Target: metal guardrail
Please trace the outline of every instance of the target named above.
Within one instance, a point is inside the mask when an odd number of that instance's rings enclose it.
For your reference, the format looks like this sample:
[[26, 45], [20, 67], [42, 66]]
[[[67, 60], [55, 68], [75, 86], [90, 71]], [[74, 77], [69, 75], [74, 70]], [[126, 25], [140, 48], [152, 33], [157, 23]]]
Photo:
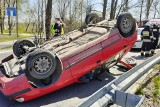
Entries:
[[[108, 84], [103, 87], [96, 92], [92, 95], [85, 101], [76, 107], [102, 107], [106, 106], [110, 103], [118, 103], [120, 105], [125, 105], [125, 107], [129, 107], [129, 104], [126, 104], [127, 101], [124, 99], [123, 98], [122, 96], [126, 96], [124, 98], [127, 98], [128, 93], [124, 93], [124, 91], [125, 91], [133, 84], [142, 76], [146, 73], [157, 64], [160, 63], [160, 54], [158, 54], [148, 59], [144, 62], [137, 66], [133, 68], [121, 76], [117, 79], [115, 79]], [[144, 96], [141, 98], [140, 98], [136, 105], [133, 107], [139, 107], [142, 102], [143, 102]], [[135, 96], [130, 99], [132, 100], [137, 100], [138, 96], [133, 95]], [[123, 93], [123, 94], [121, 93], [122, 91]], [[135, 101], [131, 101], [133, 102]], [[122, 94], [119, 94], [120, 93]]]

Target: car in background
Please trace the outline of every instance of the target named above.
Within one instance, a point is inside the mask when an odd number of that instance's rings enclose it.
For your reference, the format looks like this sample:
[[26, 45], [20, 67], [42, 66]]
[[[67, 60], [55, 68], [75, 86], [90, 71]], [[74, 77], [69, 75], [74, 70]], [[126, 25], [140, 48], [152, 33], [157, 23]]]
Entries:
[[144, 28], [138, 28], [138, 34], [137, 39], [133, 47], [131, 48], [134, 49], [140, 49], [142, 46], [141, 33]]
[[[138, 33], [137, 40], [133, 47], [131, 48], [134, 49], [140, 49], [142, 46], [143, 41], [141, 39], [141, 33], [144, 28], [143, 27], [139, 27], [141, 28], [138, 28]], [[151, 25], [153, 25], [154, 21], [155, 22], [160, 26], [160, 22], [157, 22], [154, 20], [148, 21], [152, 24]], [[159, 39], [157, 48], [160, 48], [160, 37], [159, 35]], [[151, 28], [153, 27], [151, 26]]]

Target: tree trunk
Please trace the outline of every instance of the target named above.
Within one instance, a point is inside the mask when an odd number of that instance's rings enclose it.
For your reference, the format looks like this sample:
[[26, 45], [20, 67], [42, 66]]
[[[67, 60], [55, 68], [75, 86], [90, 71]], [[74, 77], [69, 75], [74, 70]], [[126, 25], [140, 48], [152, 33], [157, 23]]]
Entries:
[[123, 12], [128, 12], [128, 0], [124, 0], [124, 5], [125, 3], [123, 10]]
[[0, 1], [0, 24], [1, 30], [1, 34], [3, 34], [3, 24], [2, 21], [3, 23], [2, 16], [2, 10], [1, 5], [2, 7], [2, 1]]
[[146, 17], [148, 20], [149, 16], [150, 8], [153, 2], [153, 0], [147, 0], [146, 5]]
[[156, 7], [154, 7], [154, 18], [153, 16], [154, 20], [156, 16]]
[[157, 12], [157, 7], [159, 3], [159, 0], [154, 0], [153, 4], [154, 8], [154, 17], [152, 18], [156, 18], [156, 15], [158, 11]]
[[111, 20], [114, 19], [113, 14], [114, 14], [114, 10], [115, 0], [112, 0], [111, 5], [110, 18]]
[[81, 27], [83, 23], [83, 0], [81, 0], [80, 4], [81, 6], [81, 10], [80, 8], [81, 14]]
[[[12, 17], [8, 16], [8, 25], [9, 29], [8, 27], [9, 31], [9, 35], [11, 35], [11, 29], [12, 31], [11, 26], [12, 26], [11, 22], [11, 18]], [[10, 0], [8, 2], [8, 6], [9, 8], [11, 4]]]
[[48, 0], [47, 4], [46, 15], [46, 21], [45, 19], [46, 25], [45, 23], [46, 29], [46, 39], [48, 40], [50, 38], [51, 34], [50, 27], [51, 29], [51, 24], [52, 10], [52, 0]]
[[16, 29], [17, 37], [19, 37], [18, 30], [18, 24], [19, 26], [18, 19], [18, 0], [16, 0], [16, 14], [17, 12], [16, 19]]
[[113, 20], [115, 17], [117, 8], [118, 0], [115, 1], [115, 2], [113, 15]]
[[5, 30], [5, 22], [4, 24], [6, 12], [5, 6], [6, 8], [6, 3], [7, 2], [3, 1], [3, 20], [2, 18], [3, 22], [2, 20], [3, 24], [2, 22], [3, 26], [3, 30]]
[[121, 4], [116, 16], [116, 19], [118, 17], [120, 13], [123, 6], [123, 2], [121, 2]]
[[8, 16], [8, 23], [9, 29], [8, 27], [9, 31], [9, 35], [11, 35], [12, 31], [10, 30], [12, 30], [11, 26], [12, 26], [11, 22], [11, 18], [12, 17]]
[[111, 5], [110, 18], [111, 20], [115, 18], [116, 10], [118, 2], [118, 0], [112, 0]]
[[30, 25], [31, 19], [29, 19], [29, 21], [26, 27], [26, 30], [24, 31], [28, 31], [28, 29]]
[[103, 12], [102, 15], [104, 21], [106, 17], [106, 12], [107, 4], [108, 0], [103, 0]]
[[32, 32], [34, 32], [35, 22], [33, 22], [32, 27]]
[[141, 7], [140, 11], [141, 9], [140, 16], [140, 27], [142, 24], [142, 13], [144, 0], [142, 0], [141, 3]]

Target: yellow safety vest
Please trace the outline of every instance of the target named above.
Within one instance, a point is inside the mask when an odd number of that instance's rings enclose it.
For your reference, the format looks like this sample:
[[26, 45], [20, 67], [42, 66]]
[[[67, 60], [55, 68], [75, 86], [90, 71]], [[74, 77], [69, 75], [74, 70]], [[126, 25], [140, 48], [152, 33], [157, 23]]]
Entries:
[[[54, 28], [55, 23], [53, 23], [51, 27], [51, 33], [55, 33], [56, 30]], [[59, 24], [61, 25], [61, 35], [65, 34], [64, 33], [64, 29], [62, 25], [63, 24]]]

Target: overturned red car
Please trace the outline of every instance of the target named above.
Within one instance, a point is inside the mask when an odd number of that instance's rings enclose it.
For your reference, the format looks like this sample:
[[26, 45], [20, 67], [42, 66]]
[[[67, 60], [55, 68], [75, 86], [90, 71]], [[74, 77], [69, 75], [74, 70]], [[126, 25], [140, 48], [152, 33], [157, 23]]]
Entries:
[[[88, 80], [86, 75], [93, 72], [93, 70], [105, 65], [106, 69], [121, 61], [121, 58], [132, 48], [135, 43], [137, 39], [137, 27], [136, 22], [132, 15], [128, 13], [124, 13], [118, 16], [117, 20], [108, 21], [104, 20], [95, 24], [95, 23], [89, 23], [86, 28], [82, 28], [68, 33], [62, 36], [58, 37], [46, 42], [41, 45], [36, 45], [31, 42], [27, 40], [21, 40], [16, 42], [13, 47], [14, 56], [12, 55], [2, 60], [2, 62], [0, 65], [0, 90], [5, 96], [20, 102], [23, 102], [31, 100], [47, 94], [62, 88], [68, 85], [72, 84], [76, 82], [83, 82]], [[98, 18], [93, 15], [87, 17], [90, 22], [96, 18]], [[96, 73], [99, 74], [100, 72]]]

